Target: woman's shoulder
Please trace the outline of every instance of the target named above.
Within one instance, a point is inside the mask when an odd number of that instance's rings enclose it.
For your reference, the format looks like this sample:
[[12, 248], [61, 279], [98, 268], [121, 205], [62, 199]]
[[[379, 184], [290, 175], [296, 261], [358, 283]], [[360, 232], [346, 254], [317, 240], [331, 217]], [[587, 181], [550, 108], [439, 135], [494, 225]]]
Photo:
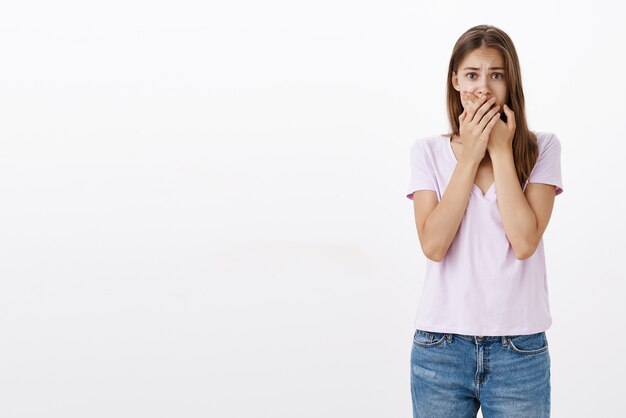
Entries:
[[552, 131], [535, 131], [531, 130], [530, 132], [534, 133], [537, 139], [538, 146], [540, 154], [547, 146], [556, 146], [560, 147], [560, 141], [556, 134]]
[[446, 143], [450, 138], [450, 134], [435, 134], [427, 136], [422, 136], [415, 139], [413, 143], [413, 147], [424, 147], [432, 149]]
[[556, 136], [555, 132], [551, 131], [537, 131], [531, 130], [530, 132], [534, 133], [536, 135], [538, 142], [544, 142], [554, 140], [558, 140], [557, 136]]

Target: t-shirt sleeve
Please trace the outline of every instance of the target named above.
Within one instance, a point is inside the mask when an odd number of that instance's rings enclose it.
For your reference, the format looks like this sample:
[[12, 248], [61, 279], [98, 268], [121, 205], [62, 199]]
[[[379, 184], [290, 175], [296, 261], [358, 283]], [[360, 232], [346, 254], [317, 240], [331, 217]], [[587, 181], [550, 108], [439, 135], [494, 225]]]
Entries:
[[411, 149], [410, 156], [410, 177], [406, 197], [412, 200], [413, 198], [413, 192], [420, 190], [431, 190], [437, 192], [436, 181], [430, 160], [426, 152], [425, 143], [423, 139], [416, 140]]
[[556, 186], [555, 192], [555, 196], [561, 194], [563, 190], [561, 171], [561, 142], [555, 134], [551, 134], [546, 140], [546, 143], [540, 153], [537, 161], [528, 179], [528, 183], [542, 183]]

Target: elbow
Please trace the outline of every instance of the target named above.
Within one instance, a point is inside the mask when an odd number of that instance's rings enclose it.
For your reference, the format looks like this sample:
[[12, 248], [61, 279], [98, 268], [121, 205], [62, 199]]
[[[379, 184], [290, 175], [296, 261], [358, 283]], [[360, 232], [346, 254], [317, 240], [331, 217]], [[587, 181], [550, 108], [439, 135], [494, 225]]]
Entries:
[[430, 260], [438, 263], [442, 261], [443, 259], [443, 257], [437, 254], [426, 254], [425, 252], [425, 256]]
[[515, 253], [515, 256], [517, 260], [521, 261], [526, 260], [529, 256], [530, 255]]
[[516, 248], [514, 248], [514, 251], [516, 259], [521, 261], [530, 258], [535, 252], [537, 247], [536, 245], [526, 244], [527, 245], [519, 246]]
[[434, 246], [430, 245], [432, 246], [423, 245], [422, 250], [425, 256], [430, 260], [436, 262], [441, 262], [443, 259], [445, 255], [445, 251], [441, 251], [438, 247]]

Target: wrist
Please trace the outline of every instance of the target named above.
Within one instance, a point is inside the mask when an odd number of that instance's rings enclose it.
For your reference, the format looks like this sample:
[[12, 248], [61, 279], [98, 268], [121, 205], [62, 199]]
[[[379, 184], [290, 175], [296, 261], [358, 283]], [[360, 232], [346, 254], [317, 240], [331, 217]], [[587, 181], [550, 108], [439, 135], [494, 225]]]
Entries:
[[492, 164], [494, 164], [514, 162], [513, 153], [512, 155], [512, 150], [502, 150], [498, 151], [492, 150], [490, 152], [490, 157], [492, 161]]

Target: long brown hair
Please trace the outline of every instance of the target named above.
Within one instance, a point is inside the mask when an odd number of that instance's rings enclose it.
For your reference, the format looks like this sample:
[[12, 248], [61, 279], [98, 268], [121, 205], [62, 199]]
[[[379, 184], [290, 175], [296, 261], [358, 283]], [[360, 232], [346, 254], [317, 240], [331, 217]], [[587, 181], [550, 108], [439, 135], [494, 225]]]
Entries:
[[457, 41], [453, 49], [449, 65], [447, 81], [447, 104], [448, 116], [452, 131], [448, 136], [460, 135], [460, 126], [459, 117], [463, 111], [463, 107], [459, 95], [452, 84], [452, 72], [458, 73], [458, 66], [466, 55], [477, 48], [493, 48], [499, 51], [505, 62], [505, 78], [509, 94], [509, 100], [507, 105], [515, 114], [516, 128], [512, 145], [513, 156], [518, 179], [522, 188], [529, 176], [538, 158], [538, 147], [536, 135], [530, 131], [527, 125], [524, 96], [522, 87], [520, 66], [516, 50], [510, 37], [503, 30], [491, 25], [477, 25], [467, 30]]

